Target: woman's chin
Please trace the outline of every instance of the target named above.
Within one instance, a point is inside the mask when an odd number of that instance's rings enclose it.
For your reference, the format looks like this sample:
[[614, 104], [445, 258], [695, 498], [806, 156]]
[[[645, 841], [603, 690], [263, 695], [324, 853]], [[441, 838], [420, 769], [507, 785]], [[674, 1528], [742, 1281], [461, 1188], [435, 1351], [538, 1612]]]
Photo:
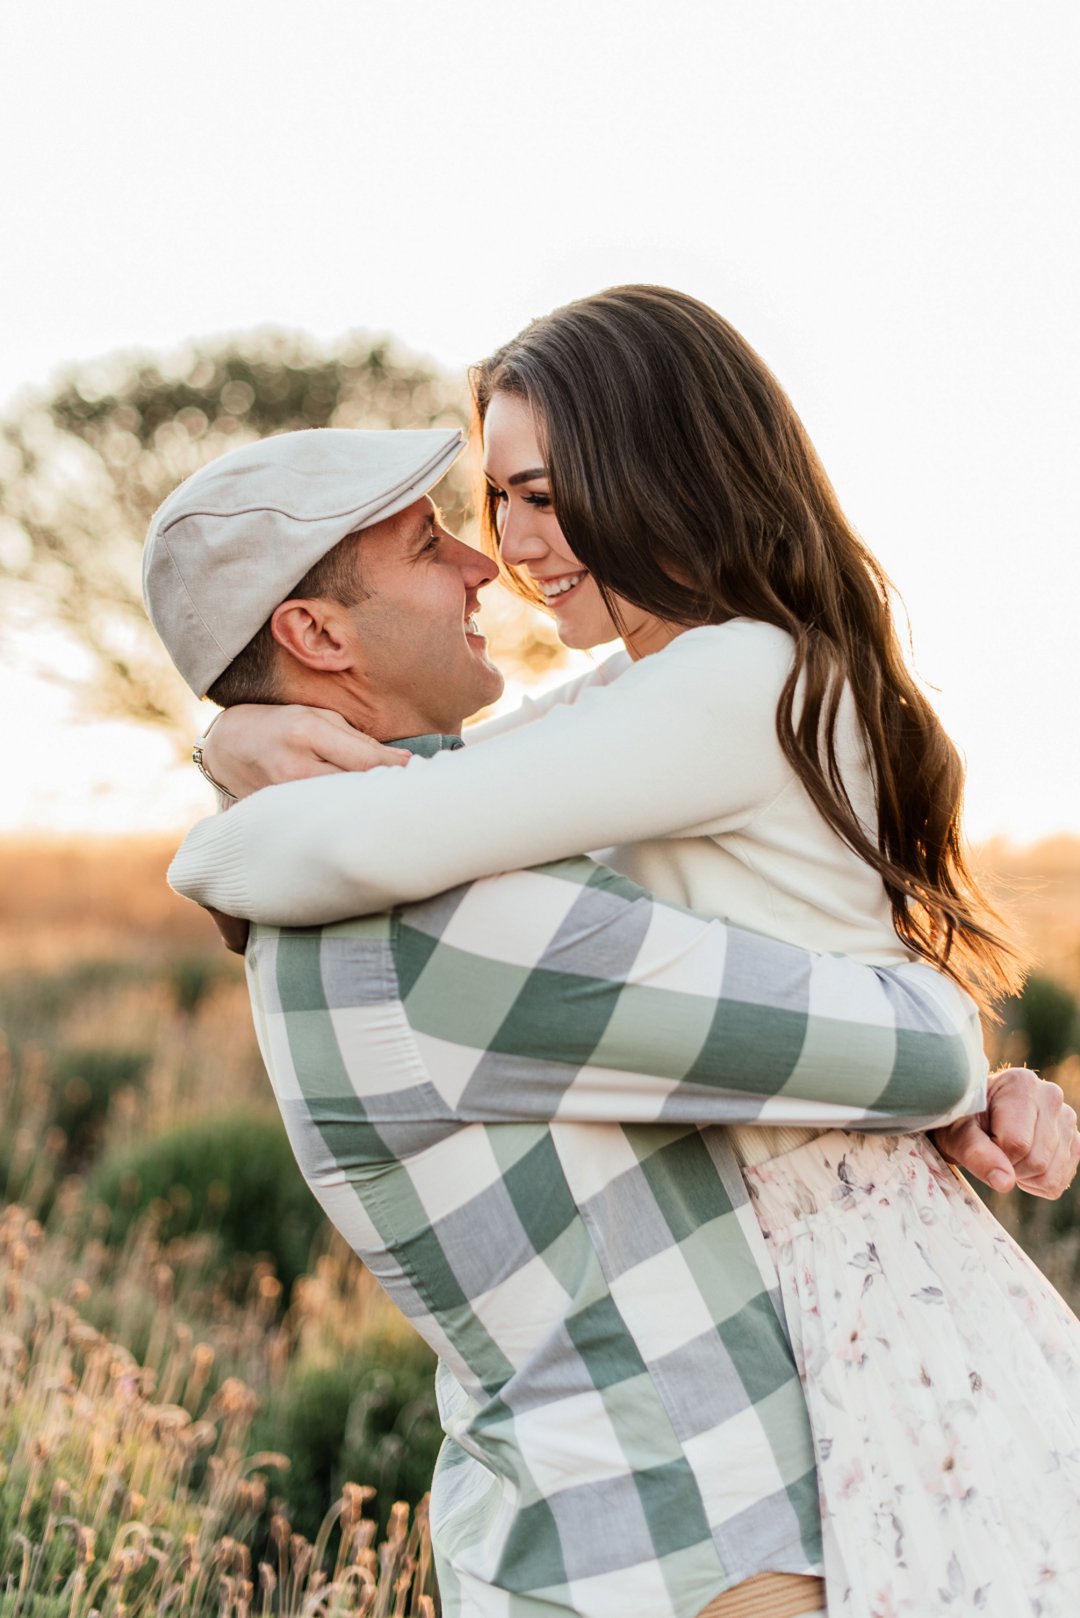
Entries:
[[619, 637], [619, 632], [608, 613], [600, 606], [598, 611], [584, 612], [569, 608], [562, 613], [556, 608], [553, 615], [558, 636], [564, 646], [573, 650], [590, 650], [596, 647], [609, 644]]

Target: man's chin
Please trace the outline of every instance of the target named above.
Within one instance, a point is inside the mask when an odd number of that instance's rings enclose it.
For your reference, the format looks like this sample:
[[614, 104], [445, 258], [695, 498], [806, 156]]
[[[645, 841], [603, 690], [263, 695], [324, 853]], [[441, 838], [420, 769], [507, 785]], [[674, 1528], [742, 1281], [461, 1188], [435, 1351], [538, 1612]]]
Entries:
[[505, 679], [502, 673], [484, 657], [480, 656], [470, 697], [472, 705], [468, 710], [469, 716], [495, 703], [502, 694], [505, 687]]

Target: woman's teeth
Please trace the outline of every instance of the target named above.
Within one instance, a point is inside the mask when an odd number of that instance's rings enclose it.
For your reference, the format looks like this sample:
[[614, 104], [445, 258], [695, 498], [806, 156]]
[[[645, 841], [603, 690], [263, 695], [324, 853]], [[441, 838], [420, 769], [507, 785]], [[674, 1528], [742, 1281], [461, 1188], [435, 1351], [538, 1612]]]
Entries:
[[544, 597], [549, 602], [566, 593], [578, 584], [587, 576], [585, 570], [577, 574], [554, 580], [536, 580], [537, 585]]
[[467, 635], [481, 636], [482, 632], [478, 624], [476, 616], [474, 615], [465, 620], [465, 631]]

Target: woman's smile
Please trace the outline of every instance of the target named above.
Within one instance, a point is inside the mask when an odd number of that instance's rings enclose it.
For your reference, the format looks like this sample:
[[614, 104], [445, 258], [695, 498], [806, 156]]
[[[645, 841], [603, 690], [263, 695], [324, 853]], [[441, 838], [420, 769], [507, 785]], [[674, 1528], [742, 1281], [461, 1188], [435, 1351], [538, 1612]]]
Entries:
[[559, 603], [589, 577], [587, 570], [580, 570], [576, 572], [557, 576], [541, 577], [530, 575], [549, 606]]

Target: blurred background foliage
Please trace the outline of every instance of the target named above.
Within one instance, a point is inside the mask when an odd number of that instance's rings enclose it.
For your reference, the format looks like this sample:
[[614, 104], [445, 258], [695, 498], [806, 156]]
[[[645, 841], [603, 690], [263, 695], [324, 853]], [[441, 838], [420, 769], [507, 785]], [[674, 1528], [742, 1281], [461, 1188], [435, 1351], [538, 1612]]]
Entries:
[[294, 1162], [255, 1047], [241, 962], [220, 949], [197, 908], [178, 902], [163, 883], [167, 850], [158, 843], [0, 845], [0, 1406], [0, 1614], [80, 1615], [109, 1598], [109, 1610], [246, 1615], [258, 1589], [262, 1608], [285, 1614], [314, 1610], [431, 1615], [432, 1580], [423, 1503], [440, 1441], [431, 1355], [324, 1221]]
[[[469, 425], [466, 380], [406, 354], [389, 340], [356, 334], [325, 348], [298, 334], [258, 330], [239, 335], [196, 342], [173, 354], [122, 353], [71, 369], [51, 392], [27, 395], [0, 425], [0, 581], [10, 600], [32, 605], [36, 623], [56, 625], [78, 644], [89, 661], [83, 692], [99, 716], [124, 717], [190, 734], [193, 702], [145, 618], [140, 595], [140, 557], [147, 526], [158, 505], [183, 478], [226, 450], [273, 433], [319, 427], [390, 428]], [[500, 591], [492, 591], [484, 608], [491, 650], [507, 672], [524, 678], [558, 664], [561, 650], [546, 618]], [[456, 465], [437, 491], [451, 529], [476, 542], [470, 507], [477, 464], [471, 452]]]

